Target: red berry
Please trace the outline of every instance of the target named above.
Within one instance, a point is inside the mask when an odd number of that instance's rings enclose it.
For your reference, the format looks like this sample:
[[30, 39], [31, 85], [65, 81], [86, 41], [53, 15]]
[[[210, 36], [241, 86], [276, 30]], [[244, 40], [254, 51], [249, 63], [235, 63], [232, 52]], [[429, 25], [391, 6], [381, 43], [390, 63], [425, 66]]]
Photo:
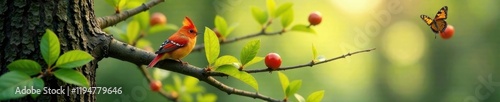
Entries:
[[154, 80], [156, 81], [152, 81], [150, 84], [150, 87], [152, 91], [157, 92], [161, 89], [162, 84], [161, 81], [160, 81]]
[[309, 20], [310, 25], [314, 25], [313, 26], [317, 25], [321, 23], [322, 19], [321, 13], [318, 11], [314, 11], [316, 12], [312, 12], [309, 16], [308, 20]]
[[442, 39], [449, 39], [453, 36], [454, 32], [455, 31], [453, 26], [451, 25], [447, 25], [447, 27], [444, 32], [441, 32], [440, 35]]
[[151, 27], [152, 26], [161, 24], [165, 24], [167, 23], [167, 19], [165, 15], [159, 12], [154, 13], [151, 17], [150, 22]]
[[265, 59], [265, 63], [267, 67], [272, 69], [275, 70], [279, 68], [282, 62], [282, 60], [280, 56], [276, 53], [270, 53], [266, 55]]

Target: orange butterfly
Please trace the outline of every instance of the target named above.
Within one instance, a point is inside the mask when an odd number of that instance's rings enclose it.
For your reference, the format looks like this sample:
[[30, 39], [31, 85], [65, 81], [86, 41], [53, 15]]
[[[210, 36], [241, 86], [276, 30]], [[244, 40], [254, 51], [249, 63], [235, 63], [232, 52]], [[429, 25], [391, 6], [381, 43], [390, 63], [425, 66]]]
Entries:
[[[438, 11], [434, 19], [433, 19], [426, 15], [421, 15], [420, 18], [429, 26], [433, 32], [437, 34], [444, 31], [445, 30], [447, 26], [447, 22], [444, 20], [447, 19], [447, 14], [448, 8], [449, 7], [445, 6]], [[436, 39], [436, 36], [435, 37]]]

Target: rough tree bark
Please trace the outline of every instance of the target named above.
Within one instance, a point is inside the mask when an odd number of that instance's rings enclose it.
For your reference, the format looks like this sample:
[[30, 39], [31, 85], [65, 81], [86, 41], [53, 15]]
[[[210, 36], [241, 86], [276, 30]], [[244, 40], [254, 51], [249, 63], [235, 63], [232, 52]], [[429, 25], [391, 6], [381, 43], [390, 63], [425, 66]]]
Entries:
[[[36, 61], [43, 66], [47, 66], [43, 60], [41, 55], [39, 46], [41, 37], [45, 33], [45, 29], [50, 29], [54, 31], [59, 38], [61, 45], [61, 53], [71, 50], [78, 49], [88, 52], [97, 59], [77, 69], [83, 73], [89, 80], [92, 86], [96, 86], [95, 81], [97, 62], [103, 58], [103, 50], [102, 46], [107, 44], [103, 43], [106, 39], [111, 39], [111, 37], [105, 35], [101, 30], [95, 19], [93, 4], [93, 0], [1, 0], [0, 3], [0, 58], [0, 75], [8, 72], [6, 65], [18, 59], [31, 59]], [[90, 94], [70, 94], [69, 96], [63, 95], [40, 95], [38, 101], [58, 101], [62, 102], [67, 101], [95, 101], [97, 96]], [[65, 87], [67, 86], [74, 87], [74, 85], [69, 85], [58, 80], [52, 76], [44, 77], [46, 87], [57, 88], [60, 86]], [[10, 101], [36, 101], [29, 97], [18, 99]]]

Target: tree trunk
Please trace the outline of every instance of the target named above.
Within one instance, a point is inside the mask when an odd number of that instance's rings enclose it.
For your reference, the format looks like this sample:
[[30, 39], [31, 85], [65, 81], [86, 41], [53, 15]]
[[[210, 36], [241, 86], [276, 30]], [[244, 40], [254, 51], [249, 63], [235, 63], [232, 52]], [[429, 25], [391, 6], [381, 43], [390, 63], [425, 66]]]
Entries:
[[[83, 73], [89, 81], [91, 86], [95, 86], [95, 77], [97, 65], [97, 62], [103, 58], [104, 51], [102, 51], [103, 39], [110, 39], [111, 37], [105, 35], [100, 29], [95, 19], [93, 4], [93, 0], [0, 0], [0, 49], [0, 75], [8, 72], [7, 65], [15, 60], [22, 59], [31, 59], [36, 61], [42, 65], [44, 71], [47, 65], [46, 65], [42, 58], [39, 45], [42, 36], [45, 32], [45, 29], [50, 29], [54, 31], [59, 38], [61, 45], [61, 54], [68, 51], [77, 49], [85, 51], [93, 55], [96, 59], [85, 65], [76, 69]], [[58, 101], [62, 102], [71, 101], [96, 101], [96, 96], [92, 94], [70, 94], [69, 96], [65, 95], [41, 95], [35, 100], [42, 101]], [[46, 76], [42, 79], [45, 81], [45, 87], [58, 88], [61, 86], [64, 88], [69, 87], [77, 87], [58, 80], [53, 76]], [[10, 101], [36, 101], [29, 96], [23, 98], [12, 100]]]

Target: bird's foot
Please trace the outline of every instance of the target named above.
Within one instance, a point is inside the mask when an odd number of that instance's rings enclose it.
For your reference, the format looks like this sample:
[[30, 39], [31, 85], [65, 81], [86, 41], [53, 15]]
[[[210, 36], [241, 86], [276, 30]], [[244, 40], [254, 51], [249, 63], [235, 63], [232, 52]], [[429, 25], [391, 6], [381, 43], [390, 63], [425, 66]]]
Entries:
[[181, 64], [186, 65], [190, 63], [183, 61], [179, 59], [177, 59], [177, 61], [183, 63]]

